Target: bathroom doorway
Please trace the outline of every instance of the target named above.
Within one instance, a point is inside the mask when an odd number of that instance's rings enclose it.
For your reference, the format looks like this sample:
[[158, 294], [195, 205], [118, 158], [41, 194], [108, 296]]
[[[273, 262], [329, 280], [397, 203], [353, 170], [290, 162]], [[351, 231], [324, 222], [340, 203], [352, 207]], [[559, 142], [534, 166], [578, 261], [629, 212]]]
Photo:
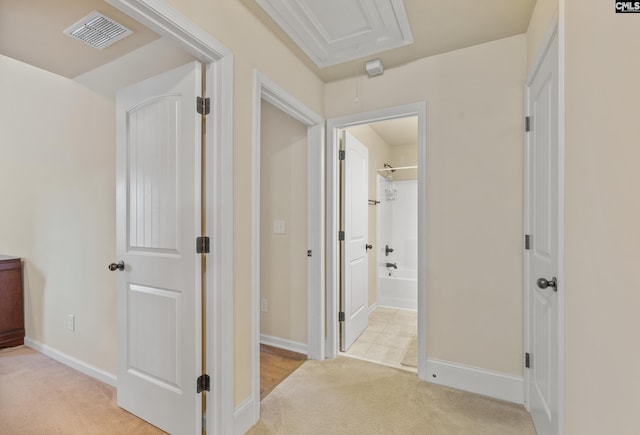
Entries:
[[[340, 326], [340, 349], [343, 355], [410, 371], [417, 372], [418, 297], [417, 290], [418, 246], [418, 115], [349, 126], [340, 133], [345, 159], [342, 163], [341, 188], [341, 220], [346, 233], [341, 256], [342, 272], [340, 291], [341, 312], [345, 313]], [[352, 212], [354, 199], [349, 193], [361, 191], [363, 213]], [[359, 154], [366, 154], [364, 177], [352, 164]], [[357, 153], [351, 150], [355, 145], [366, 148], [366, 152]], [[362, 295], [356, 286], [366, 286]], [[364, 221], [359, 223], [351, 214]]]

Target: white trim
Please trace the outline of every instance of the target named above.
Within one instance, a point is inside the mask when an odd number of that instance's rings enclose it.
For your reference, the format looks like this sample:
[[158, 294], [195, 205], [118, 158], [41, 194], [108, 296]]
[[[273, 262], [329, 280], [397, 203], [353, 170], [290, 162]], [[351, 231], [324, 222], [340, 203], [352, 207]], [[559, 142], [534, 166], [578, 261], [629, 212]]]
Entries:
[[516, 376], [503, 373], [455, 363], [433, 359], [427, 359], [427, 369], [430, 382], [441, 385], [487, 396], [519, 404], [523, 404], [523, 378]]
[[243, 435], [256, 423], [253, 419], [253, 409], [254, 405], [252, 396], [249, 397], [235, 409], [234, 414], [234, 435]]
[[338, 130], [346, 127], [368, 123], [411, 116], [418, 116], [418, 260], [419, 264], [418, 273], [418, 378], [427, 381], [426, 322], [426, 214], [427, 207], [426, 186], [427, 165], [426, 156], [426, 102], [418, 102], [374, 111], [346, 116], [327, 120], [327, 150], [326, 154], [327, 182], [326, 199], [327, 239], [326, 281], [327, 285], [326, 301], [326, 327], [327, 333], [325, 350], [327, 358], [335, 358], [338, 354], [338, 293], [339, 266], [338, 243], [338, 188]]
[[368, 311], [370, 316], [373, 312], [374, 312], [377, 307], [378, 309], [378, 303], [374, 303], [373, 305], [369, 306]]
[[117, 385], [117, 375], [105, 371], [94, 366], [37, 341], [26, 337], [24, 339], [24, 345], [57, 361], [82, 373], [115, 388]]
[[165, 37], [176, 42], [178, 46], [192, 54], [207, 65], [206, 78], [208, 95], [212, 101], [212, 114], [208, 121], [214, 125], [207, 136], [207, 149], [211, 151], [206, 156], [207, 189], [206, 208], [207, 216], [206, 225], [211, 236], [212, 252], [225, 254], [209, 256], [206, 277], [208, 284], [206, 307], [207, 315], [207, 364], [206, 371], [212, 378], [212, 384], [216, 386], [209, 395], [207, 410], [207, 432], [214, 434], [233, 433], [233, 398], [234, 394], [233, 375], [233, 342], [234, 338], [233, 319], [233, 139], [233, 57], [230, 51], [206, 31], [167, 4], [165, 0], [105, 0], [110, 4]]
[[261, 99], [263, 99], [307, 126], [307, 156], [308, 202], [307, 207], [308, 247], [313, 253], [309, 260], [308, 266], [307, 291], [307, 354], [310, 359], [324, 359], [324, 306], [325, 302], [324, 291], [324, 164], [324, 119], [311, 110], [289, 93], [258, 71], [254, 69], [253, 109], [252, 166], [251, 260], [252, 318], [252, 390], [254, 417], [254, 422], [259, 419], [260, 405], [260, 354], [259, 350], [260, 334], [260, 153]]
[[302, 354], [307, 355], [308, 353], [307, 345], [304, 343], [297, 342], [268, 335], [264, 334], [260, 334], [260, 343], [263, 344], [283, 349]]

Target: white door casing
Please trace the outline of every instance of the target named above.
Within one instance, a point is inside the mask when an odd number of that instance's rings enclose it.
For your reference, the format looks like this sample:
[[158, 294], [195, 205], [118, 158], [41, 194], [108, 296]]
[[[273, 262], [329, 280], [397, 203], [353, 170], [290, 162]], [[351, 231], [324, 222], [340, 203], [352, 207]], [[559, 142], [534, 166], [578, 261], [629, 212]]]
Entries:
[[560, 194], [561, 184], [559, 119], [559, 54], [558, 37], [556, 33], [527, 88], [527, 114], [530, 126], [527, 136], [526, 170], [527, 190], [526, 210], [527, 221], [525, 225], [529, 236], [529, 249], [525, 252], [526, 346], [529, 362], [525, 378], [525, 400], [534, 422], [538, 434], [560, 434], [560, 399], [561, 317], [559, 292], [564, 291], [558, 284], [545, 287], [545, 282], [538, 282], [541, 278], [550, 281], [554, 278], [558, 280], [560, 269]]
[[195, 101], [201, 90], [201, 64], [193, 62], [121, 90], [117, 96], [117, 255], [125, 264], [125, 270], [118, 273], [118, 405], [170, 433], [191, 434], [199, 432], [200, 396], [196, 392], [196, 378], [201, 374], [201, 316], [200, 305], [201, 265], [199, 256], [195, 251], [195, 239], [201, 229], [201, 154], [201, 119], [195, 109]]
[[344, 224], [344, 240], [342, 244], [342, 251], [343, 265], [341, 301], [345, 319], [342, 323], [341, 344], [341, 350], [345, 352], [368, 326], [368, 259], [366, 246], [368, 242], [368, 148], [345, 130], [342, 135], [345, 157], [343, 162], [342, 205]]

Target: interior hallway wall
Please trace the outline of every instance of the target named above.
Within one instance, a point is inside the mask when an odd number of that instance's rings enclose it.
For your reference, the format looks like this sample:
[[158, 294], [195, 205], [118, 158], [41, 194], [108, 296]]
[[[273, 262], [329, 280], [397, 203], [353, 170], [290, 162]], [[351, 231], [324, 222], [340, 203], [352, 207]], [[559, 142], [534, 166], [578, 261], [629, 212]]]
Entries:
[[594, 0], [565, 0], [566, 60], [565, 84], [566, 88], [565, 261], [566, 341], [565, 345], [566, 431], [567, 435], [640, 434], [640, 416], [637, 411], [640, 377], [638, 373], [640, 350], [638, 343], [640, 295], [640, 200], [640, 141], [639, 107], [640, 89], [637, 84], [640, 73], [640, 16], [636, 14], [615, 14], [614, 2]]
[[[261, 172], [260, 193], [261, 209], [260, 246], [261, 250], [260, 297], [268, 300], [268, 311], [260, 313], [260, 333], [306, 345], [307, 341], [307, 269], [308, 265], [307, 248], [307, 173], [307, 127], [271, 104], [262, 100], [261, 109], [261, 137], [260, 142]], [[274, 223], [277, 219], [285, 223], [284, 234], [275, 233]]]
[[252, 353], [251, 266], [249, 260], [251, 251], [252, 179], [250, 160], [252, 145], [253, 78], [254, 68], [258, 70], [316, 113], [324, 114], [324, 84], [238, 0], [165, 0], [173, 7], [211, 34], [233, 53], [234, 59], [233, 71], [234, 173], [234, 336], [234, 403], [236, 407], [251, 396]]
[[430, 357], [520, 376], [523, 372], [523, 326], [522, 261], [523, 239], [522, 212], [523, 190], [523, 89], [526, 71], [526, 36], [520, 35], [420, 60], [397, 68], [388, 69], [382, 76], [371, 78], [359, 77], [359, 101], [355, 102], [356, 79], [350, 79], [333, 82], [326, 85], [325, 116], [330, 118], [419, 101], [427, 102], [427, 241], [426, 263], [418, 266], [426, 269], [428, 293], [426, 303], [427, 333], [427, 352]]
[[[23, 257], [24, 261], [25, 319], [27, 337], [110, 373], [116, 373], [116, 298], [115, 275], [106, 268], [115, 258], [115, 108], [113, 100], [98, 94], [73, 81], [0, 55], [0, 129], [2, 136], [0, 142], [0, 194], [3, 203], [0, 215], [0, 253]], [[75, 331], [67, 330], [67, 317], [70, 313], [75, 316]]]

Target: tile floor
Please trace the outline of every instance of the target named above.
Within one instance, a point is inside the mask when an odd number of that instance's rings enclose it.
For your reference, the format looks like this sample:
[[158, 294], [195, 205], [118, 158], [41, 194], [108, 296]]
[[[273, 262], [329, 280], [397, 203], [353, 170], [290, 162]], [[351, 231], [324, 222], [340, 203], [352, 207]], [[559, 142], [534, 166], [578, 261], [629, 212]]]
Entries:
[[344, 355], [379, 363], [413, 372], [417, 372], [416, 368], [405, 366], [400, 363], [403, 357], [405, 350], [411, 339], [417, 332], [417, 312], [383, 307], [377, 307], [369, 316], [368, 327], [344, 354]]

